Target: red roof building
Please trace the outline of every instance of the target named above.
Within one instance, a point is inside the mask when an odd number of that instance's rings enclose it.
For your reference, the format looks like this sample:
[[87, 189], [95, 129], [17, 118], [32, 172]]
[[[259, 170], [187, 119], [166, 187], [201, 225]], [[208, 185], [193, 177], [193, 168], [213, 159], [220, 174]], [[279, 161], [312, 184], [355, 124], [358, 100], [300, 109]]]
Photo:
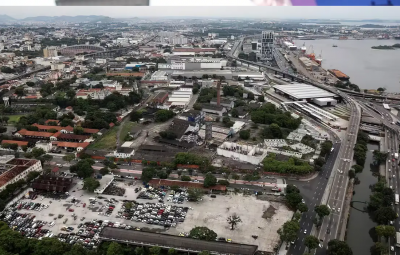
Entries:
[[26, 146], [28, 145], [28, 141], [24, 141], [10, 140], [2, 140], [1, 144], [16, 144], [20, 147], [22, 146]]

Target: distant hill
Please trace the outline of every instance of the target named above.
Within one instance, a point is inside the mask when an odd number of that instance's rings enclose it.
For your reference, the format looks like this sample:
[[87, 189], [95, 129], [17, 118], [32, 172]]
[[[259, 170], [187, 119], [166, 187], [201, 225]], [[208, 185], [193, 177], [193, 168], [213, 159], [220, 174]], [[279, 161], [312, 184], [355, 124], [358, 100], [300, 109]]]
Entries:
[[82, 15], [78, 16], [43, 16], [29, 17], [22, 19], [15, 19], [7, 15], [0, 15], [0, 23], [15, 22], [45, 22], [50, 23], [67, 22], [71, 23], [92, 22], [99, 22], [97, 21], [106, 22], [111, 22], [115, 21], [114, 19], [107, 16], [95, 15], [90, 15], [86, 16]]
[[7, 15], [0, 15], [0, 22], [2, 23], [13, 22], [17, 19], [15, 19]]

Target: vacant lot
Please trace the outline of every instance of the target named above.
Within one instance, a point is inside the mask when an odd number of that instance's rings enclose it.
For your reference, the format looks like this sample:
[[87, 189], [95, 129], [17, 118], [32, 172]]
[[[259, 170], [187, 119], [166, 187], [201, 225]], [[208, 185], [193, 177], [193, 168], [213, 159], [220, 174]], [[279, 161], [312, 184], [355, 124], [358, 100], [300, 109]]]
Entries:
[[119, 144], [123, 145], [122, 144], [126, 141], [124, 140], [126, 136], [132, 129], [138, 123], [136, 123], [129, 121], [125, 121], [121, 127], [120, 125], [121, 132], [120, 130]]
[[[259, 250], [272, 252], [276, 244], [279, 244], [279, 236], [277, 230], [288, 220], [292, 217], [293, 213], [284, 205], [280, 203], [271, 202], [258, 200], [253, 196], [246, 197], [246, 196], [231, 194], [233, 195], [219, 195], [215, 198], [211, 198], [206, 195], [201, 203], [188, 203], [189, 206], [193, 207], [193, 210], [189, 210], [185, 222], [178, 225], [175, 229], [171, 228], [167, 233], [176, 234], [180, 232], [189, 232], [194, 226], [205, 226], [211, 229], [217, 233], [219, 237], [230, 238], [234, 242], [257, 245]], [[230, 230], [230, 226], [227, 222], [227, 217], [233, 214], [239, 215], [242, 221], [234, 230]], [[252, 235], [259, 236], [255, 240]]]
[[117, 133], [119, 128], [118, 126], [114, 126], [108, 133], [95, 142], [89, 145], [88, 148], [91, 149], [99, 149], [112, 150], [116, 148], [117, 140]]
[[8, 123], [11, 124], [16, 124], [22, 116], [25, 116], [23, 115], [10, 115], [5, 117], [9, 117], [9, 119]]

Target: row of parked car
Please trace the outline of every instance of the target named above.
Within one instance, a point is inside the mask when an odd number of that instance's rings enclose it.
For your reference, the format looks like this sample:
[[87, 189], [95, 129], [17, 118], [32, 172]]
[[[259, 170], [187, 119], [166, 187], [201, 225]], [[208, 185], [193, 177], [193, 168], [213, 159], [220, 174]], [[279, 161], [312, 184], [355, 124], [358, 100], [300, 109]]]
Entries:
[[24, 236], [31, 238], [52, 237], [53, 234], [50, 230], [42, 228], [49, 223], [45, 221], [37, 220], [34, 215], [30, 214], [22, 214], [18, 212], [14, 211], [10, 209], [8, 209], [1, 212], [0, 219], [8, 224], [10, 228], [21, 233]]
[[189, 209], [188, 207], [181, 207], [177, 206], [167, 205], [163, 203], [138, 203], [134, 201], [130, 202], [126, 202], [118, 213], [117, 217], [119, 217], [133, 221], [162, 226], [167, 227], [175, 227], [180, 222], [184, 222], [186, 216]]
[[151, 200], [155, 199], [161, 202], [163, 201], [166, 195], [167, 191], [167, 190], [159, 188], [147, 187], [149, 188], [145, 188], [139, 189], [135, 192], [141, 191], [140, 192], [137, 197], [137, 199], [146, 199]]
[[11, 205], [10, 207], [19, 210], [23, 209], [28, 210], [32, 210], [41, 211], [44, 209], [46, 209], [50, 206], [45, 204], [32, 202], [24, 201], [20, 201]]

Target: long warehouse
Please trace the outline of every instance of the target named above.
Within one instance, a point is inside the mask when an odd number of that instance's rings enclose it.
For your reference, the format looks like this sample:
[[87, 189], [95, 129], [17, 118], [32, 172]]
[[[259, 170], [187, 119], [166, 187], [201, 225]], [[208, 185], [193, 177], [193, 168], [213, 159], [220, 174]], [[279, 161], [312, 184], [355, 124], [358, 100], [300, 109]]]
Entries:
[[299, 84], [277, 85], [273, 86], [274, 89], [276, 93], [283, 95], [286, 97], [296, 101], [302, 101], [306, 100], [308, 101], [312, 101], [312, 99], [321, 98], [330, 98], [333, 102], [335, 96], [336, 97], [338, 96], [328, 91], [327, 91], [311, 85], [299, 83]]

